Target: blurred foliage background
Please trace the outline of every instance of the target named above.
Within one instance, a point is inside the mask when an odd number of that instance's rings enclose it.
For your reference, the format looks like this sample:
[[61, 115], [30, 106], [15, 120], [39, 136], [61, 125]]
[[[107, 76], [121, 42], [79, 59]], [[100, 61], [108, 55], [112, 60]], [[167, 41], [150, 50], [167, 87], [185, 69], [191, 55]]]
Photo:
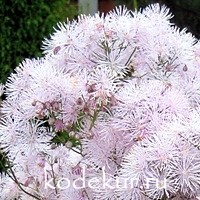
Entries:
[[0, 0], [0, 20], [1, 24], [0, 35], [0, 42], [1, 46], [0, 53], [0, 82], [6, 83], [5, 82], [8, 76], [19, 63], [25, 58], [37, 57], [41, 56], [41, 47], [42, 41], [44, 37], [48, 37], [53, 30], [53, 26], [56, 26], [56, 23], [60, 21], [66, 21], [67, 18], [72, 19], [77, 15], [77, 6], [71, 4], [69, 0]]

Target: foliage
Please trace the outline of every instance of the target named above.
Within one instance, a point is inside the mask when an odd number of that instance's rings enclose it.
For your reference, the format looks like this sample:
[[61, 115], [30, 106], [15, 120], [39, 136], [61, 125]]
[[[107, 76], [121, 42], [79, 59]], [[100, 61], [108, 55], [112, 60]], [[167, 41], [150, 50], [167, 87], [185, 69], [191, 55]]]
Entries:
[[1, 48], [0, 51], [0, 61], [1, 59], [0, 68], [0, 81], [4, 83], [8, 76], [13, 70], [24, 58], [41, 56], [40, 46], [42, 41], [44, 37], [48, 37], [52, 31], [57, 22], [62, 21], [66, 21], [67, 18], [71, 19], [77, 14], [77, 10], [75, 6], [71, 4], [69, 0], [8, 0], [1, 0], [0, 15], [1, 26], [0, 37]]
[[8, 164], [7, 152], [6, 154], [3, 149], [0, 149], [0, 173], [1, 175], [6, 174], [7, 169], [9, 169]]

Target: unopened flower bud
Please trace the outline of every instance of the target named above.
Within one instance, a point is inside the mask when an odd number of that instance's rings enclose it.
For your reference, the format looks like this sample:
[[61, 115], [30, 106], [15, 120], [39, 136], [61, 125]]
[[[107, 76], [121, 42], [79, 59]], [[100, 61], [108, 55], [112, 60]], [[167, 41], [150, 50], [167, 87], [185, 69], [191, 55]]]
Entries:
[[88, 92], [88, 93], [92, 93], [96, 91], [96, 84], [91, 84], [93, 85], [87, 85], [86, 88]]
[[88, 132], [86, 136], [88, 140], [89, 139], [93, 139], [94, 135], [93, 133], [89, 132]]
[[75, 135], [75, 133], [76, 132], [73, 131], [69, 132], [69, 136], [72, 137], [76, 136]]
[[44, 119], [45, 114], [43, 113], [45, 112], [39, 111], [41, 112], [37, 112], [37, 118], [40, 119]]
[[56, 149], [57, 147], [57, 145], [56, 144], [52, 144], [51, 147], [51, 149]]
[[40, 184], [39, 180], [36, 180], [35, 183], [36, 183], [36, 187], [39, 187], [40, 185]]
[[25, 181], [24, 186], [27, 187], [33, 182], [34, 178], [31, 176], [32, 177], [27, 177], [29, 178]]
[[71, 141], [67, 141], [65, 145], [66, 147], [70, 149], [71, 147], [72, 149], [72, 145], [73, 145]]
[[80, 139], [80, 135], [79, 134], [75, 134], [74, 138], [75, 136], [75, 139]]
[[59, 46], [58, 46], [54, 48], [53, 52], [55, 55], [60, 51], [61, 47]]
[[54, 101], [54, 102], [51, 103], [52, 109], [54, 111], [58, 111], [59, 109], [59, 103]]
[[83, 103], [83, 101], [81, 97], [79, 97], [76, 102], [77, 104], [77, 105], [81, 106]]
[[42, 168], [46, 167], [45, 166], [45, 159], [40, 159], [37, 163], [38, 166]]
[[36, 106], [37, 101], [35, 100], [34, 100], [31, 105], [34, 106]]
[[171, 71], [172, 69], [171, 65], [167, 64], [165, 68], [167, 72]]
[[185, 73], [188, 69], [189, 68], [185, 65], [183, 68], [183, 70]]
[[46, 109], [50, 109], [51, 105], [49, 101], [47, 103], [46, 101], [44, 105]]
[[53, 118], [49, 118], [48, 121], [49, 125], [53, 125], [55, 121], [55, 119]]
[[83, 110], [85, 113], [89, 113], [90, 110], [88, 105], [86, 104], [83, 109]]

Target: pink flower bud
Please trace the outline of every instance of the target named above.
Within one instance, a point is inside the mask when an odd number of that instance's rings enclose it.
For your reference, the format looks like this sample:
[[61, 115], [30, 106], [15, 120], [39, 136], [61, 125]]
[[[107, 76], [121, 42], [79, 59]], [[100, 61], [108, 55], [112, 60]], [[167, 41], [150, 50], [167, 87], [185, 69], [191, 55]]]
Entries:
[[58, 46], [54, 48], [53, 52], [55, 55], [60, 51], [61, 47], [59, 46]]
[[25, 181], [24, 186], [27, 187], [33, 182], [34, 178], [31, 176], [32, 177], [27, 177], [29, 178]]
[[67, 142], [65, 145], [66, 147], [70, 149], [71, 147], [72, 149], [72, 142], [68, 141]]
[[52, 109], [54, 111], [58, 111], [59, 109], [59, 103], [54, 101], [51, 103]]
[[34, 100], [31, 105], [34, 106], [36, 106], [37, 101], [35, 100]]
[[48, 122], [50, 126], [54, 124], [55, 120], [55, 118], [49, 118]]

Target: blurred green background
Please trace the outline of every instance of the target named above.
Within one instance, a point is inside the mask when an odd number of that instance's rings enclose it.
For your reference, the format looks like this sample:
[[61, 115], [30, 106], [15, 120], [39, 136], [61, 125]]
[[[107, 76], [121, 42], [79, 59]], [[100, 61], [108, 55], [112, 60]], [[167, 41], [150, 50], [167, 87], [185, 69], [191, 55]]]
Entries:
[[[29, 58], [41, 56], [41, 46], [43, 38], [49, 36], [57, 22], [62, 21], [66, 21], [67, 18], [71, 19], [76, 18], [78, 11], [78, 0], [73, 0], [73, 2], [69, 0], [0, 0], [0, 20], [1, 24], [0, 35], [0, 42], [1, 46], [0, 53], [0, 82], [4, 83], [9, 75], [18, 64], [25, 58]], [[173, 21], [181, 28], [186, 27], [198, 38], [200, 38], [200, 0], [99, 0], [98, 3], [102, 5], [99, 9], [104, 9], [109, 5], [110, 5], [109, 9], [117, 5], [124, 4], [131, 9], [144, 7], [151, 3], [158, 3], [167, 5], [170, 8], [174, 15]]]
[[77, 6], [72, 4], [71, 4], [69, 0], [0, 0], [0, 21], [1, 25], [0, 34], [0, 42], [1, 46], [0, 53], [0, 82], [5, 82], [8, 76], [19, 63], [25, 58], [29, 58], [41, 56], [41, 44], [44, 37], [48, 37], [53, 30], [53, 26], [55, 26], [57, 22], [62, 21], [66, 21], [67, 18], [72, 19], [77, 15]]

